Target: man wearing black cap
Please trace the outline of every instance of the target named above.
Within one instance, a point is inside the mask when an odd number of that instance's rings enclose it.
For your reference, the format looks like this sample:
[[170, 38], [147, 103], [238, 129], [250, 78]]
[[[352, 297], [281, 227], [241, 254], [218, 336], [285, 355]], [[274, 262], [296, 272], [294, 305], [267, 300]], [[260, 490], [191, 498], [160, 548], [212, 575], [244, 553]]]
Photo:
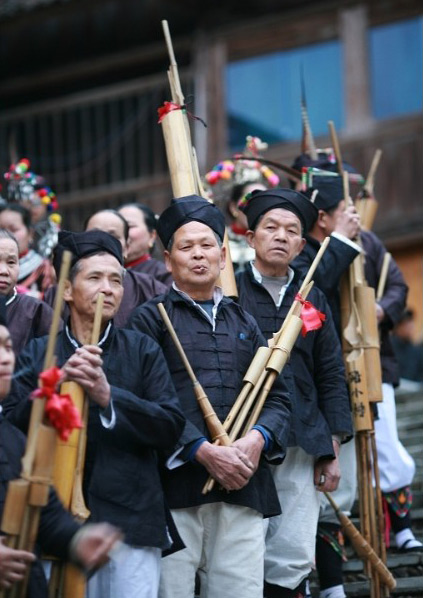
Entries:
[[[323, 294], [314, 287], [307, 298], [326, 316], [320, 328], [298, 338], [291, 355], [295, 386], [295, 397], [289, 446], [285, 462], [274, 469], [274, 476], [283, 510], [282, 516], [270, 520], [266, 538], [265, 571], [265, 597], [270, 598], [303, 596], [305, 581], [314, 563], [315, 536], [319, 509], [319, 493], [315, 490], [330, 491], [336, 489], [339, 479], [338, 455], [340, 443], [351, 436], [351, 421], [340, 347], [329, 308]], [[242, 273], [236, 274], [241, 305], [255, 317], [265, 337], [269, 339], [280, 328], [299, 289], [301, 274], [290, 267], [290, 263], [301, 251], [305, 243], [304, 235], [317, 218], [317, 209], [307, 197], [290, 189], [275, 189], [252, 193], [240, 207], [247, 216], [249, 228], [247, 239], [256, 252], [256, 258]]]
[[[163, 560], [160, 598], [192, 598], [194, 594], [195, 574], [200, 573], [201, 595], [208, 598], [263, 598], [263, 518], [280, 513], [280, 508], [267, 460], [280, 460], [284, 454], [289, 428], [289, 403], [284, 381], [279, 379], [270, 393], [256, 426], [244, 437], [229, 447], [213, 445], [189, 378], [157, 310], [157, 303], [162, 300], [197, 378], [204, 389], [219, 419], [224, 421], [241, 389], [243, 377], [256, 351], [264, 342], [256, 323], [239, 305], [224, 296], [216, 285], [220, 271], [224, 266], [225, 253], [222, 244], [224, 232], [224, 218], [218, 208], [196, 195], [174, 200], [159, 218], [158, 233], [165, 248], [166, 264], [175, 281], [168, 294], [145, 303], [134, 312], [130, 326], [152, 335], [163, 348], [187, 421], [183, 434], [163, 473], [165, 493], [186, 549]], [[210, 493], [202, 495], [202, 489], [210, 474], [218, 482]]]
[[[380, 328], [383, 402], [378, 404], [378, 417], [375, 421], [375, 427], [381, 487], [388, 505], [387, 509], [396, 540], [397, 547], [405, 551], [423, 551], [422, 543], [415, 538], [411, 528], [410, 508], [411, 504], [410, 486], [414, 476], [415, 468], [414, 460], [399, 441], [396, 420], [394, 392], [393, 387], [399, 383], [398, 368], [391, 344], [390, 331], [400, 316], [406, 300], [407, 286], [396, 263], [391, 258], [383, 297], [376, 305], [376, 312]], [[364, 252], [364, 266], [366, 282], [373, 288], [377, 288], [386, 249], [380, 241], [371, 231], [361, 231], [359, 218], [353, 206], [345, 208], [344, 196], [341, 176], [328, 176], [321, 171], [313, 175], [312, 187], [309, 192], [316, 190], [315, 204], [319, 209], [319, 218], [307, 236], [307, 245], [292, 265], [306, 273], [324, 237], [330, 235], [331, 241], [315, 273], [315, 282], [327, 297], [339, 336], [341, 335], [339, 282], [342, 276], [360, 252]], [[321, 587], [320, 598], [344, 598], [341, 551], [333, 551], [339, 526], [332, 511], [326, 507], [320, 517], [316, 551], [316, 562]], [[341, 471], [345, 471], [337, 502], [343, 511], [349, 511], [354, 501], [355, 454], [347, 444], [341, 453]], [[313, 161], [303, 153], [294, 163], [300, 168], [305, 165], [336, 172], [336, 163], [322, 160]], [[350, 165], [343, 163], [344, 168], [350, 172], [356, 172]]]
[[[63, 296], [69, 307], [70, 317], [63, 332], [59, 334], [56, 347], [57, 363], [62, 368], [64, 379], [77, 382], [85, 391], [90, 402], [84, 482], [85, 498], [93, 521], [104, 520], [119, 526], [125, 534], [125, 543], [118, 562], [114, 559], [89, 581], [88, 594], [90, 598], [150, 598], [156, 595], [159, 578], [161, 550], [170, 546], [165, 517], [165, 507], [157, 466], [156, 449], [171, 448], [180, 436], [184, 421], [163, 355], [157, 344], [144, 335], [114, 327], [112, 321], [122, 298], [123, 259], [121, 243], [107, 233], [98, 230], [81, 233], [60, 232], [55, 261], [56, 271], [65, 248], [73, 253], [72, 265]], [[37, 385], [38, 375], [42, 369], [47, 337], [33, 340], [21, 354], [17, 365], [18, 377], [13, 387], [8, 409], [17, 404], [9, 416], [22, 426], [27, 410], [26, 397]], [[97, 297], [101, 291], [105, 296], [99, 345], [85, 344], [91, 336]]]

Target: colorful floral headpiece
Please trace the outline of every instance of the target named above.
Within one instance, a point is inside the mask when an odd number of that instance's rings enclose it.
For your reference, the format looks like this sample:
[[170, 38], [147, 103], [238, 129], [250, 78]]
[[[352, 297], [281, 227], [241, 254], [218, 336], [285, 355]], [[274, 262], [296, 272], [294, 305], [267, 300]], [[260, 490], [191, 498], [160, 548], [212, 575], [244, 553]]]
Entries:
[[48, 212], [52, 212], [57, 210], [59, 206], [55, 192], [49, 187], [41, 176], [29, 170], [30, 162], [27, 158], [23, 158], [16, 163], [11, 165], [8, 171], [4, 176], [7, 185], [6, 190], [7, 198], [9, 202], [17, 202], [28, 201], [34, 204], [43, 203], [47, 208]]
[[240, 156], [245, 156], [253, 158], [259, 158], [261, 152], [268, 148], [268, 144], [262, 141], [257, 137], [247, 136], [246, 141], [246, 145], [243, 153], [234, 155], [232, 159], [223, 160], [213, 167], [205, 176], [206, 181], [209, 185], [213, 186], [219, 183], [230, 183], [231, 186], [238, 185], [246, 185], [250, 183], [259, 183], [263, 184], [267, 187], [276, 187], [279, 183], [279, 177], [268, 166], [263, 164], [256, 160], [243, 160]]

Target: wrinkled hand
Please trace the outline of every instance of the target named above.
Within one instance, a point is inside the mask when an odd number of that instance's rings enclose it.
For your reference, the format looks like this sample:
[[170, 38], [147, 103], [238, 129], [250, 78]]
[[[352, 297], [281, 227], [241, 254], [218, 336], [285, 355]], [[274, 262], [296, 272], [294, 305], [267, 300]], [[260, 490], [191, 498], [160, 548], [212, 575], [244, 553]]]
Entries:
[[343, 235], [349, 239], [355, 239], [358, 235], [360, 231], [360, 217], [355, 207], [356, 206], [349, 206], [344, 210], [339, 212], [336, 223], [335, 231]]
[[102, 349], [95, 345], [86, 345], [75, 350], [75, 352], [62, 367], [63, 377], [61, 381], [71, 380], [79, 384], [86, 392], [89, 397], [103, 408], [108, 406], [110, 399], [110, 386], [102, 368], [103, 362], [101, 357], [102, 353]]
[[13, 583], [23, 580], [28, 565], [35, 560], [35, 554], [21, 550], [16, 550], [8, 547], [4, 544], [5, 538], [1, 536], [0, 541], [0, 588], [10, 588]]
[[335, 459], [321, 460], [315, 463], [314, 470], [314, 482], [316, 489], [322, 492], [332, 492], [337, 489], [340, 480], [341, 474], [339, 463], [339, 443], [333, 439], [333, 447], [335, 455]]
[[82, 527], [75, 535], [72, 541], [71, 550], [71, 556], [72, 560], [83, 566], [88, 571], [92, 569], [102, 567], [109, 559], [109, 554], [115, 543], [123, 539], [122, 533], [115, 527], [107, 523], [100, 523], [98, 524], [89, 524]]
[[250, 460], [253, 464], [254, 472], [257, 470], [264, 445], [264, 439], [261, 433], [257, 430], [250, 430], [247, 435], [235, 441], [232, 446], [236, 447], [242, 451]]
[[229, 447], [214, 445], [208, 442], [204, 442], [197, 451], [196, 456], [196, 460], [205, 467], [211, 476], [222, 486], [227, 490], [239, 490], [247, 484], [254, 472], [254, 465], [250, 459], [241, 449], [234, 446]]

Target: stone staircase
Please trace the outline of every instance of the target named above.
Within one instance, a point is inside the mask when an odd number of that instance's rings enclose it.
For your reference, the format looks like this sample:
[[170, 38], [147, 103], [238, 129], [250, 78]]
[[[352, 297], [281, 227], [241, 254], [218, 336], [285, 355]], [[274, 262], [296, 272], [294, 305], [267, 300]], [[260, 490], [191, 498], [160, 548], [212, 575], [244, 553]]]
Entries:
[[[416, 473], [412, 488], [413, 492], [413, 506], [412, 510], [413, 530], [418, 539], [423, 540], [423, 386], [416, 383], [409, 383], [405, 381], [396, 392], [397, 416], [398, 431], [401, 441], [416, 461]], [[387, 566], [397, 581], [397, 586], [391, 595], [397, 598], [423, 598], [423, 553], [398, 553], [392, 547], [388, 551], [388, 559]], [[349, 559], [344, 565], [344, 585], [346, 593], [349, 598], [361, 597], [365, 598], [370, 596], [369, 582], [363, 570], [363, 563], [353, 553], [351, 547], [348, 547]], [[311, 585], [312, 596], [318, 596], [318, 587], [314, 578]], [[358, 513], [356, 509], [352, 518], [354, 524], [359, 528]], [[392, 537], [391, 546], [396, 546]]]

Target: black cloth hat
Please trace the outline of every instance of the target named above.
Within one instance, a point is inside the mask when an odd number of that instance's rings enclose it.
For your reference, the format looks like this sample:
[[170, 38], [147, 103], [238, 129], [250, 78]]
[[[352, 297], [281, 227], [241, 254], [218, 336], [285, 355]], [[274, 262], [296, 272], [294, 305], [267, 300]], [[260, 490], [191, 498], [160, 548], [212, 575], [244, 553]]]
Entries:
[[105, 252], [112, 255], [123, 265], [122, 247], [120, 241], [108, 233], [100, 230], [91, 230], [83, 232], [60, 231], [58, 235], [58, 244], [55, 249], [53, 259], [53, 264], [57, 277], [59, 275], [63, 251], [68, 249], [73, 255], [71, 262], [71, 267], [75, 265], [79, 260], [101, 252]]
[[0, 325], [6, 326], [7, 327], [6, 305], [7, 298], [4, 296], [0, 296]]
[[315, 176], [312, 181], [312, 186], [307, 190], [306, 194], [311, 197], [314, 190], [319, 191], [314, 201], [314, 204], [318, 210], [327, 211], [337, 206], [344, 198], [344, 193], [342, 179], [341, 177]]
[[260, 217], [269, 210], [277, 208], [281, 208], [292, 212], [297, 215], [301, 222], [304, 233], [308, 232], [316, 220], [318, 215], [318, 210], [305, 195], [294, 190], [283, 188], [278, 188], [261, 191], [262, 190], [253, 191], [245, 201], [241, 201], [238, 205], [240, 209], [244, 212], [247, 218], [249, 229], [254, 230]]
[[[331, 160], [326, 152], [319, 152], [317, 160], [313, 160], [308, 154], [304, 153], [299, 155], [294, 161], [292, 165], [292, 168], [300, 172], [301, 172], [302, 168], [308, 168], [312, 167], [328, 171], [337, 173], [338, 169], [337, 162], [330, 161]], [[343, 161], [342, 164], [345, 171], [350, 173], [357, 174], [357, 171], [347, 162]]]
[[220, 238], [223, 241], [225, 230], [225, 222], [224, 217], [218, 207], [201, 197], [196, 195], [191, 195], [185, 197], [172, 199], [170, 206], [161, 214], [157, 224], [157, 232], [164, 247], [168, 247], [169, 242], [176, 230], [188, 222], [197, 221], [210, 227]]

